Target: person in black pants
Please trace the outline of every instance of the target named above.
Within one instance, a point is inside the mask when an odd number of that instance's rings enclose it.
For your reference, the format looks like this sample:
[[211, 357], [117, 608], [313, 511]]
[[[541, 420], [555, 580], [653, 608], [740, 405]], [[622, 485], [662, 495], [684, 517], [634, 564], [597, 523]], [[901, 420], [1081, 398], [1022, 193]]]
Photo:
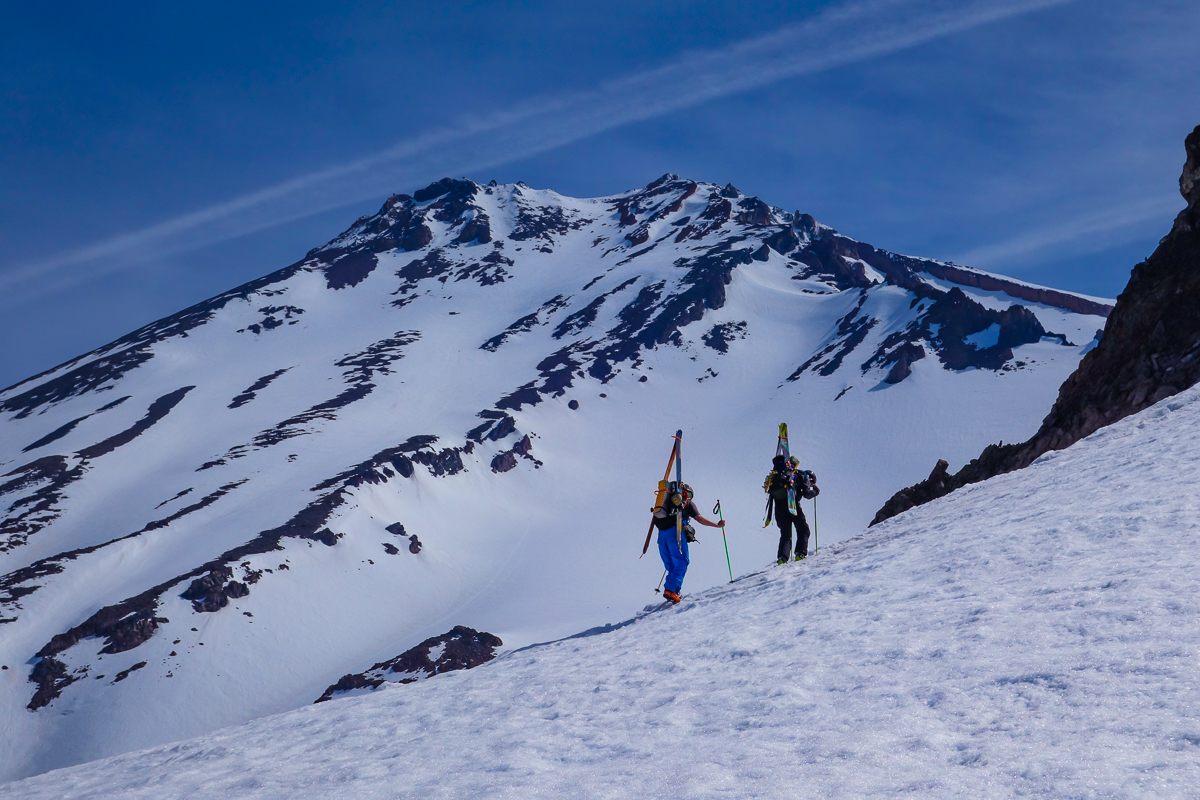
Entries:
[[820, 492], [816, 486], [815, 477], [811, 472], [798, 470], [798, 460], [795, 456], [789, 460], [782, 455], [777, 455], [772, 462], [773, 468], [764, 482], [764, 488], [770, 496], [775, 519], [780, 531], [780, 538], [777, 553], [777, 564], [784, 564], [791, 560], [792, 550], [792, 532], [794, 527], [796, 536], [795, 560], [801, 560], [807, 557], [810, 528], [798, 502], [795, 516], [788, 509], [788, 490], [792, 487], [797, 498], [813, 498]]

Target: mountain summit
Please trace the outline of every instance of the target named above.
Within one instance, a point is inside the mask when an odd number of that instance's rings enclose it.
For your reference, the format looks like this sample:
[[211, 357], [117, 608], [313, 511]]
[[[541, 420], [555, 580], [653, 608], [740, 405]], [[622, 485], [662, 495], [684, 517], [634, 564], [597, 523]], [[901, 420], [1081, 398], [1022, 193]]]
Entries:
[[[773, 533], [760, 533], [761, 488], [779, 421], [791, 422], [793, 451], [821, 477], [818, 536], [823, 544], [860, 533], [874, 508], [939, 455], [962, 463], [988, 441], [1026, 438], [1094, 340], [1111, 304], [938, 261], [898, 255], [849, 238], [805, 214], [786, 212], [735, 189], [666, 175], [640, 189], [606, 198], [576, 199], [529, 187], [444, 179], [410, 195], [398, 195], [298, 262], [150, 325], [0, 393], [0, 656], [4, 721], [10, 734], [0, 779], [13, 778], [189, 736], [313, 702], [341, 676], [366, 671], [458, 629], [516, 648], [629, 616], [651, 598], [659, 566], [637, 558], [655, 485], [676, 428], [683, 429], [684, 474], [703, 504], [722, 500], [733, 567], [741, 572], [774, 559]], [[726, 581], [711, 532], [695, 549], [684, 593]]]

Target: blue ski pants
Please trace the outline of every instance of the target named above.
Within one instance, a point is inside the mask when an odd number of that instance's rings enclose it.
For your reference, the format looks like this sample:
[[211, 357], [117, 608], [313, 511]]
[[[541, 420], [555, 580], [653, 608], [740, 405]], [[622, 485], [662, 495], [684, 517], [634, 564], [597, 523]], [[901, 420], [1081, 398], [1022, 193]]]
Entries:
[[658, 532], [658, 543], [660, 555], [667, 573], [664, 585], [664, 590], [679, 593], [690, 562], [687, 539], [683, 538], [681, 548], [677, 538], [677, 532], [675, 528]]

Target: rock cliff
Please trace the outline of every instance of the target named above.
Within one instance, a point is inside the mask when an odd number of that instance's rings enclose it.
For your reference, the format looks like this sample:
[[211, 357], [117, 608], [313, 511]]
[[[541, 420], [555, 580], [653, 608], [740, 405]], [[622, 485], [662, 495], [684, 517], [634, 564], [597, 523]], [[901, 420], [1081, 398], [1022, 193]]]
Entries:
[[1200, 381], [1200, 125], [1185, 139], [1187, 157], [1179, 183], [1187, 207], [1178, 214], [1173, 226], [1150, 257], [1133, 268], [1129, 282], [1106, 321], [1101, 340], [1060, 388], [1059, 396], [1038, 432], [1025, 443], [989, 445], [980, 456], [952, 475], [947, 474], [946, 463], [940, 460], [928, 479], [898, 492], [880, 509], [871, 524], [875, 524], [966, 485], [1026, 466], [1048, 451], [1063, 449], [1101, 428], [1188, 388]]

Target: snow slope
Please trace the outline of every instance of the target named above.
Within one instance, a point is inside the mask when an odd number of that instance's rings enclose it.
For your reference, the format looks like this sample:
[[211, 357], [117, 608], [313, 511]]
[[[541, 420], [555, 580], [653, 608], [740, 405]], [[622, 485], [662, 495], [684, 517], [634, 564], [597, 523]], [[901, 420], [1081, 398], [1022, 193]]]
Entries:
[[[773, 555], [775, 533], [761, 530], [762, 485], [779, 421], [790, 423], [792, 447], [821, 480], [817, 527], [824, 544], [853, 537], [890, 493], [923, 477], [939, 457], [959, 466], [990, 442], [1028, 437], [1102, 324], [1101, 304], [938, 262], [895, 255], [849, 239], [803, 214], [783, 212], [735, 190], [666, 176], [642, 189], [609, 198], [575, 199], [523, 187], [445, 181], [388, 203], [303, 261], [140, 330], [0, 394], [0, 674], [0, 779], [11, 779], [190, 736], [312, 703], [331, 684], [461, 624], [497, 635], [512, 649], [629, 616], [645, 603], [662, 570], [653, 554], [638, 560], [655, 488], [677, 427], [684, 429], [684, 474], [706, 512], [719, 497], [728, 522], [730, 559], [739, 573]], [[704, 528], [684, 589], [694, 592], [728, 581], [721, 536]]]
[[1197, 498], [1200, 494], [1200, 388], [1193, 388], [1015, 472], [969, 487], [895, 518], [798, 565], [770, 567], [611, 627], [513, 652], [479, 668], [258, 720], [197, 739], [43, 775], [3, 787], [7, 798], [369, 798], [548, 797], [931, 798], [1192, 798], [1200, 796], [1200, 602]]

